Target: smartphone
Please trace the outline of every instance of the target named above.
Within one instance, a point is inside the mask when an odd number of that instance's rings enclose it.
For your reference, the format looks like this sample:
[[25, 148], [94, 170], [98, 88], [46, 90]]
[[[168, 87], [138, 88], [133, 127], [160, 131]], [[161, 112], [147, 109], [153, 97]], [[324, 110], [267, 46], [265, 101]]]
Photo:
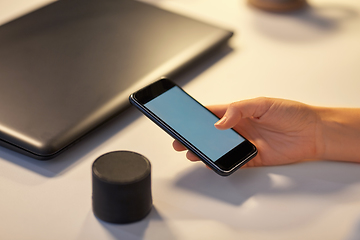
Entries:
[[193, 98], [180, 87], [168, 79], [161, 79], [130, 95], [129, 101], [156, 124], [181, 143], [189, 150], [199, 157], [202, 161], [217, 173], [222, 176], [228, 176], [256, 156], [257, 150], [255, 146], [233, 129], [221, 130], [216, 129], [214, 125], [219, 119], [219, 118]]

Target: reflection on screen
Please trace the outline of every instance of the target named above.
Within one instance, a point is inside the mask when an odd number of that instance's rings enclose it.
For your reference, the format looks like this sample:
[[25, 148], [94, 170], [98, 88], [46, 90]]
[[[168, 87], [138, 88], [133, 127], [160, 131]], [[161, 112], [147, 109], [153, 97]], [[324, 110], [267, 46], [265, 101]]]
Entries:
[[239, 144], [245, 140], [242, 137], [234, 131], [230, 129], [226, 130], [219, 130], [214, 127], [214, 123], [218, 121], [218, 118], [200, 105], [179, 88], [178, 87], [174, 87], [145, 104], [146, 107], [186, 139], [199, 150], [206, 155], [213, 161], [215, 161]]

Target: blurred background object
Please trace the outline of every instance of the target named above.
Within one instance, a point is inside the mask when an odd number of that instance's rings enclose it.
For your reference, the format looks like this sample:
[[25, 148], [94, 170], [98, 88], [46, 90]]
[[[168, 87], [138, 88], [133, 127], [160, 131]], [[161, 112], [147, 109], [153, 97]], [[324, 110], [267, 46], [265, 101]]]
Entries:
[[302, 8], [306, 6], [308, 1], [304, 0], [248, 0], [249, 4], [257, 8], [268, 11], [279, 12], [285, 12], [297, 10]]

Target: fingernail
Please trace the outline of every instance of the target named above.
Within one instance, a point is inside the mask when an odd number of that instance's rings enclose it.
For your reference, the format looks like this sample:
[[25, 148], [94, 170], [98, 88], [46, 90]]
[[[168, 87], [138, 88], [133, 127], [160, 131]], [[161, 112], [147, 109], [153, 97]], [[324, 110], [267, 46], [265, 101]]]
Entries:
[[213, 125], [218, 126], [224, 124], [227, 118], [225, 117], [222, 118], [217, 122]]

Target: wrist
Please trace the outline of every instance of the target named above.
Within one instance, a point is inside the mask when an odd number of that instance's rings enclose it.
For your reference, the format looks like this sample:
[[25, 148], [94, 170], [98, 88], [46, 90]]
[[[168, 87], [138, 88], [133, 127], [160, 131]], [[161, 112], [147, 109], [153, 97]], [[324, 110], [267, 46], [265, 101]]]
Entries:
[[360, 162], [360, 154], [358, 150], [360, 143], [360, 113], [359, 109], [341, 108], [334, 108], [316, 107], [316, 111], [319, 118], [317, 140], [316, 140], [319, 150], [318, 159], [342, 161]]

